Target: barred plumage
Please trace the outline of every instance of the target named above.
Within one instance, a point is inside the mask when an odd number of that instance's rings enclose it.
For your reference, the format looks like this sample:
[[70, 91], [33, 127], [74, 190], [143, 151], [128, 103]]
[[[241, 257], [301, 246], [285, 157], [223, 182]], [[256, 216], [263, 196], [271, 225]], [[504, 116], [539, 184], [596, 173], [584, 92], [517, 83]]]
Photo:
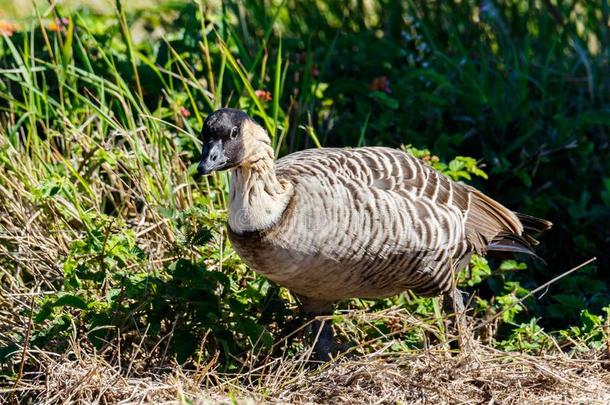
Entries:
[[529, 233], [542, 231], [552, 225], [547, 221], [516, 214], [472, 187], [454, 182], [421, 161], [399, 150], [382, 147], [369, 147], [350, 149], [321, 148], [295, 152], [275, 162], [266, 132], [246, 115], [237, 110], [221, 110], [209, 116], [204, 126], [205, 145], [200, 170], [205, 173], [221, 169], [232, 169], [229, 211], [229, 237], [237, 253], [251, 268], [299, 295], [305, 301], [321, 308], [324, 303], [350, 298], [377, 298], [390, 296], [408, 289], [422, 295], [433, 295], [450, 292], [454, 272], [466, 266], [472, 253], [484, 254], [489, 250], [532, 253], [531, 246], [536, 243]]
[[291, 154], [277, 161], [274, 176], [293, 185], [291, 203], [276, 223], [268, 229], [242, 234], [230, 228], [230, 238], [238, 254], [255, 270], [302, 296], [331, 301], [354, 297], [375, 298], [390, 296], [407, 289], [423, 295], [433, 295], [449, 291], [452, 282], [451, 273], [466, 262], [472, 252], [485, 253], [485, 246], [503, 231], [521, 235], [523, 229], [515, 214], [471, 188], [454, 182], [417, 159], [399, 150], [377, 147], [350, 149], [312, 149]]

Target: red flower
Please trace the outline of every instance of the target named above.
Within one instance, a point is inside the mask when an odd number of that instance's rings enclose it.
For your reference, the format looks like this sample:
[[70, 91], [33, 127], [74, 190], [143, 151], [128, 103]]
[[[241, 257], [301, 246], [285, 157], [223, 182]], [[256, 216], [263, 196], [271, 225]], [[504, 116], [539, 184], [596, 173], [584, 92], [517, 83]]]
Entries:
[[260, 90], [260, 89], [255, 91], [255, 95], [261, 100], [266, 102], [272, 100], [272, 96], [270, 92], [264, 90]]
[[389, 80], [386, 76], [382, 76], [374, 79], [369, 85], [369, 90], [374, 91], [381, 91], [385, 92], [389, 94], [392, 93]]
[[6, 20], [0, 20], [0, 35], [4, 35], [11, 36], [14, 32], [18, 30], [18, 28], [17, 24], [11, 22]]
[[187, 118], [191, 116], [191, 112], [189, 110], [182, 106], [181, 108], [180, 106], [180, 114], [185, 118]]

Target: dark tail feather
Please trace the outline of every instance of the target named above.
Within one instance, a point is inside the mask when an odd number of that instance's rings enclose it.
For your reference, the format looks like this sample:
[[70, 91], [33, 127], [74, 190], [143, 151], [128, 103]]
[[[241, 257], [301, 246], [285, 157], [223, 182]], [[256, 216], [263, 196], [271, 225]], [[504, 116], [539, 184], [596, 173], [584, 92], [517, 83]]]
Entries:
[[522, 224], [526, 233], [536, 233], [534, 234], [540, 233], [549, 229], [552, 227], [552, 223], [549, 221], [531, 216], [525, 214], [514, 212]]
[[537, 256], [533, 249], [539, 242], [531, 235], [540, 233], [551, 228], [552, 223], [546, 220], [519, 213], [515, 213], [523, 226], [523, 235], [519, 235], [504, 233], [497, 235], [487, 247], [487, 251], [498, 252], [522, 253], [530, 255], [544, 262], [544, 260]]
[[535, 246], [540, 243], [535, 239], [533, 235], [539, 234], [551, 228], [553, 224], [549, 221], [520, 213], [515, 213], [518, 218], [522, 224], [524, 229], [523, 234], [523, 238], [528, 241], [531, 246]]
[[512, 234], [499, 234], [487, 247], [487, 251], [505, 252], [518, 253], [522, 253], [534, 256], [538, 257], [537, 256], [533, 249], [532, 243], [524, 237]]

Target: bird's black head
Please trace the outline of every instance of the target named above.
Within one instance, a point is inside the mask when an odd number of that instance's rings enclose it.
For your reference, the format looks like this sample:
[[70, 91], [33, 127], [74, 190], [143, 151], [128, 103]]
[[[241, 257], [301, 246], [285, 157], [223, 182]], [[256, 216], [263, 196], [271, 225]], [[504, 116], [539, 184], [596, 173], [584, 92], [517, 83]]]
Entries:
[[240, 110], [224, 108], [214, 112], [207, 117], [204, 123], [201, 136], [203, 143], [201, 160], [198, 166], [198, 174], [205, 175], [215, 171], [224, 170], [239, 166], [245, 156], [244, 133], [244, 128], [249, 123], [256, 125], [247, 114]]

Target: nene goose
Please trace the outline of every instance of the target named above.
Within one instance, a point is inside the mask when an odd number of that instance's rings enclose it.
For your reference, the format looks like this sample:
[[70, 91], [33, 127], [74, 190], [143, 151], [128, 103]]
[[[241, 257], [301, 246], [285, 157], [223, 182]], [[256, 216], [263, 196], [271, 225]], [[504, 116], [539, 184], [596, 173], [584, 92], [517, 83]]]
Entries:
[[[218, 170], [231, 170], [228, 234], [235, 250], [248, 266], [297, 295], [305, 313], [312, 315], [327, 314], [335, 301], [352, 298], [383, 298], [408, 290], [423, 296], [450, 295], [444, 302], [459, 302], [454, 293], [453, 274], [468, 264], [471, 253], [484, 254], [490, 251], [533, 253], [532, 246], [537, 243], [530, 234], [550, 228], [551, 222], [515, 213], [473, 188], [453, 181], [407, 153], [386, 147], [367, 147], [348, 149], [324, 148], [300, 151], [274, 161], [274, 154], [266, 131], [241, 110], [221, 109], [206, 117], [202, 131], [203, 147], [198, 172], [205, 175]], [[328, 359], [335, 349], [332, 328], [328, 322], [319, 324], [318, 338], [313, 349], [319, 359]]]

